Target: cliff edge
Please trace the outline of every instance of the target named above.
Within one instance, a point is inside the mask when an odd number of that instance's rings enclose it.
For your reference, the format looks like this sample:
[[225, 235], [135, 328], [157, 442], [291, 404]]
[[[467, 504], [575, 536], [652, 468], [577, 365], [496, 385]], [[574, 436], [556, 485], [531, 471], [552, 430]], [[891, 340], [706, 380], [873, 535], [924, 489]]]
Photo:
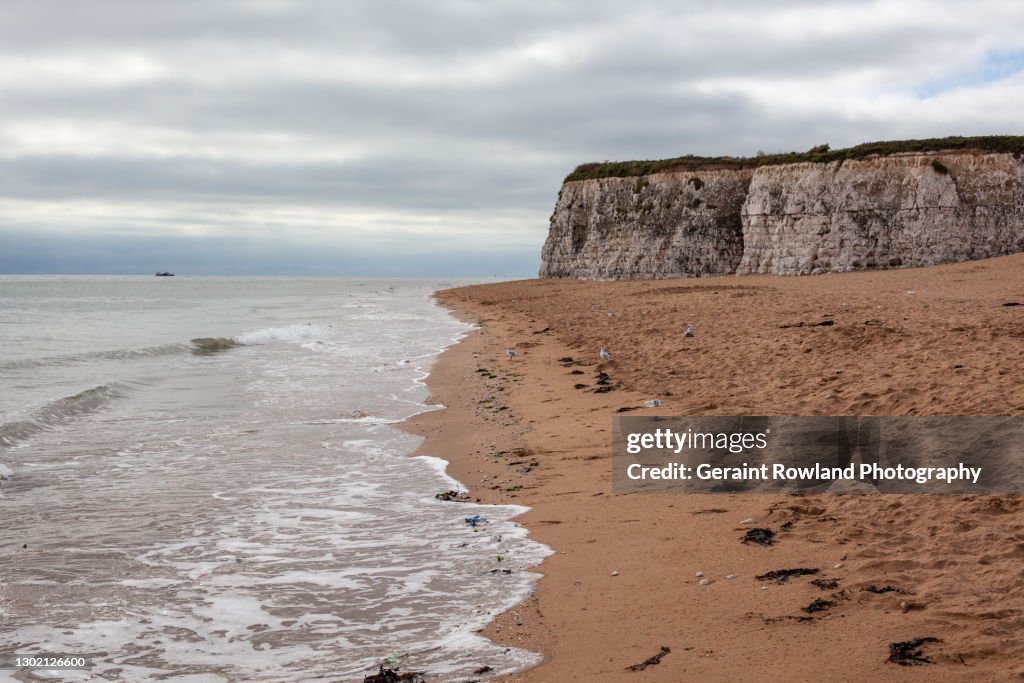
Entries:
[[580, 168], [568, 177], [559, 194], [542, 254], [540, 277], [606, 278], [689, 277], [737, 273], [812, 274], [874, 268], [921, 266], [985, 258], [1024, 251], [1024, 156], [1019, 152], [966, 148], [867, 155], [786, 163], [758, 163], [758, 159], [702, 164], [684, 164], [640, 175], [624, 174], [622, 165], [614, 165], [618, 177], [580, 177]]

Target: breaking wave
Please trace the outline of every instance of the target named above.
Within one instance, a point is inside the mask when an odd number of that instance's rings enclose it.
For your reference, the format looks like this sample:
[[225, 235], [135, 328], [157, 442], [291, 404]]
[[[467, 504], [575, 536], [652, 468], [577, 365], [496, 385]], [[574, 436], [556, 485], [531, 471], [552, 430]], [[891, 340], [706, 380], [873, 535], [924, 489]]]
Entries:
[[237, 337], [235, 341], [240, 345], [262, 345], [277, 342], [302, 342], [321, 338], [329, 334], [328, 329], [312, 324], [294, 324], [289, 326], [264, 329], [245, 333]]
[[200, 338], [191, 340], [193, 352], [203, 356], [223, 351], [240, 346], [251, 346], [264, 345], [276, 342], [302, 342], [320, 338], [327, 334], [327, 329], [311, 324], [296, 324], [283, 327], [269, 328], [244, 333], [236, 337], [222, 337]]
[[329, 334], [328, 328], [310, 324], [295, 324], [290, 326], [262, 329], [244, 333], [236, 337], [205, 337], [192, 339], [189, 344], [175, 343], [135, 349], [119, 349], [35, 358], [30, 358], [0, 362], [0, 370], [15, 370], [51, 366], [65, 366], [93, 362], [97, 360], [125, 360], [190, 352], [200, 355], [208, 355], [240, 346], [261, 345], [277, 342], [302, 342], [321, 338]]
[[176, 354], [189, 351], [188, 345], [177, 343], [136, 349], [120, 349], [36, 358], [30, 358], [4, 362], [0, 363], [0, 370], [11, 370], [50, 366], [61, 366], [92, 362], [98, 360], [127, 360], [137, 358]]
[[7, 423], [0, 425], [0, 446], [7, 447], [12, 446], [41, 431], [65, 424], [79, 416], [93, 412], [122, 395], [122, 391], [115, 386], [104, 384], [96, 386], [73, 395], [60, 398], [32, 411], [26, 419]]
[[238, 346], [238, 344], [233, 338], [227, 337], [209, 337], [207, 338], [198, 338], [190, 340], [193, 348], [192, 351], [198, 355], [209, 355]]

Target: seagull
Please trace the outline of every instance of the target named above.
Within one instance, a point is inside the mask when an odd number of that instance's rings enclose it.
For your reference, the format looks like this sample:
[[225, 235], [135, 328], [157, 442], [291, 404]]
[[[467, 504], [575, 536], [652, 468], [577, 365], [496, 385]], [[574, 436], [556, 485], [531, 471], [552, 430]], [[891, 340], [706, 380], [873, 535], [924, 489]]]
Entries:
[[694, 337], [695, 335], [695, 331], [692, 325], [687, 325], [684, 335], [686, 337]]
[[515, 350], [510, 347], [506, 347], [505, 352], [509, 359], [516, 357], [518, 354]]
[[604, 361], [611, 361], [612, 357], [610, 353], [607, 352], [605, 348], [601, 345], [599, 353], [600, 358]]

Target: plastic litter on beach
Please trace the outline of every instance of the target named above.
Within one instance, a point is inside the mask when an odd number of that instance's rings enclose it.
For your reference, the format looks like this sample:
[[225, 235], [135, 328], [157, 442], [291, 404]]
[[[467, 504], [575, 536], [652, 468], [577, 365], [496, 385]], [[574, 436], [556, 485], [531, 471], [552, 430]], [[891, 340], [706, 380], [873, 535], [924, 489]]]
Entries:
[[646, 408], [652, 408], [661, 406], [662, 402], [658, 399], [652, 399], [644, 402], [643, 405]]
[[464, 518], [465, 523], [474, 527], [480, 524], [486, 523], [488, 519], [478, 514], [473, 516]]

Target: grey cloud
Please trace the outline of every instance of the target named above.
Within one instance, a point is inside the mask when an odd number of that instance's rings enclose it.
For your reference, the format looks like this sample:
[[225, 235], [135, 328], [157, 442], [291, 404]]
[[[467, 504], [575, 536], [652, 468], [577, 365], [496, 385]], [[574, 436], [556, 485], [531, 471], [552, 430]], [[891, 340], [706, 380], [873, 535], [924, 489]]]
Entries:
[[97, 44], [120, 44], [145, 46], [186, 42], [235, 43], [242, 39], [251, 43], [346, 46], [394, 52], [459, 52], [467, 49], [511, 43], [518, 30], [583, 22], [600, 3], [594, 3], [590, 8], [546, 2], [482, 3], [437, 0], [428, 4], [403, 0], [292, 1], [268, 2], [180, 0], [166, 3], [141, 3], [130, 0], [104, 0], [102, 6], [82, 0], [67, 0], [43, 3], [16, 0], [5, 3], [5, 17], [0, 23], [0, 35], [5, 45], [37, 46], [52, 45], [80, 47]]
[[[887, 92], [909, 92], [944, 69], [960, 69], [991, 49], [1019, 49], [1023, 11], [995, 3], [939, 3], [929, 12], [904, 12], [883, 20], [897, 3], [744, 2], [495, 2], [382, 0], [353, 2], [269, 0], [143, 3], [132, 0], [39, 3], [13, 0], [0, 9], [0, 56], [56, 65], [57, 77], [43, 69], [35, 80], [0, 79], [0, 128], [31, 123], [42, 140], [25, 140], [26, 151], [0, 148], [0, 197], [29, 201], [181, 202], [180, 222], [189, 222], [188, 206], [233, 204], [240, 208], [307, 205], [323, 211], [358, 211], [414, 219], [418, 212], [480, 218], [479, 238], [469, 246], [485, 254], [506, 225], [487, 216], [547, 216], [563, 175], [583, 161], [802, 149], [827, 141], [837, 147], [873, 139], [1018, 132], [1007, 112], [951, 111], [945, 120], [921, 106], [898, 112], [835, 104], [834, 83], [870, 75], [868, 90], [848, 93], [859, 105]], [[119, 126], [126, 136], [157, 130], [184, 134], [174, 148], [139, 152], [128, 139], [101, 152], [61, 147], [59, 126], [69, 122], [80, 127]], [[108, 82], [59, 75], [69, 59], [98, 70], [104, 55], [134, 55], [149, 59], [139, 76]], [[529, 48], [539, 52], [506, 68], [450, 79], [435, 76], [490, 65]], [[859, 30], [820, 22], [824, 11], [844, 8], [867, 20]], [[770, 94], [796, 81], [808, 84], [794, 101]], [[316, 150], [354, 148], [346, 160], [324, 160]], [[540, 248], [544, 227], [542, 218], [523, 227]], [[425, 82], [408, 82], [406, 68], [432, 77]], [[284, 63], [296, 55], [308, 61], [298, 72]], [[139, 234], [162, 230], [157, 222], [139, 226]], [[332, 73], [340, 58], [354, 73]], [[237, 135], [252, 147], [239, 155]], [[391, 68], [370, 78], [372, 64]], [[764, 92], [758, 97], [743, 83], [752, 83]], [[781, 12], [792, 25], [781, 31]], [[0, 232], [17, 228], [9, 219]]]
[[[457, 211], [492, 208], [508, 204], [542, 205], [553, 200], [558, 184], [534, 182], [528, 172], [538, 169], [513, 164], [451, 168], [443, 157], [432, 159], [382, 157], [348, 164], [248, 164], [208, 160], [184, 156], [155, 163], [151, 160], [108, 156], [101, 158], [47, 156], [13, 161], [0, 159], [0, 178], [4, 196], [37, 200], [101, 198], [114, 201], [119, 198], [165, 200], [268, 202], [313, 202], [327, 206], [347, 206], [362, 210], [378, 208]], [[540, 168], [544, 176], [560, 172], [560, 168]]]

